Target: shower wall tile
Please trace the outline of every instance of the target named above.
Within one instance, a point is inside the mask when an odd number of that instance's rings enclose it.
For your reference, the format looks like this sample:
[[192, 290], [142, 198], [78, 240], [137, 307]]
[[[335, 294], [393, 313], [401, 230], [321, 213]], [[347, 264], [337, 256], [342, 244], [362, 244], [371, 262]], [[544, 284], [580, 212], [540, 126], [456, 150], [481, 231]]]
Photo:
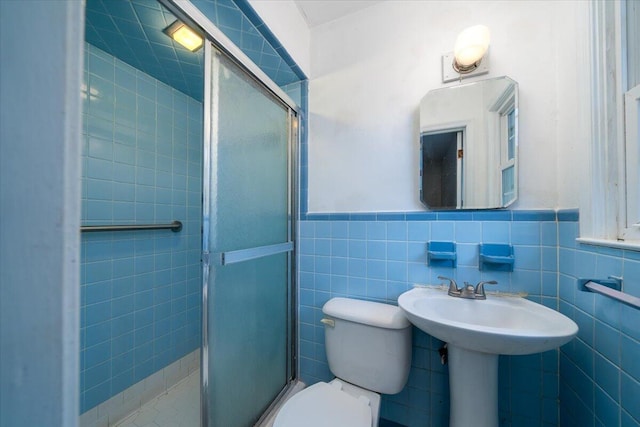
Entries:
[[[442, 275], [454, 278], [459, 282], [498, 279], [499, 285], [491, 290], [526, 294], [533, 300], [557, 309], [557, 225], [555, 212], [529, 211], [523, 212], [499, 211], [494, 212], [307, 214], [299, 224], [298, 242], [299, 258], [299, 278], [300, 376], [308, 384], [332, 379], [324, 351], [324, 327], [320, 322], [323, 304], [331, 297], [351, 297], [396, 304], [398, 296], [416, 284], [441, 284], [437, 276]], [[537, 355], [500, 357], [500, 426], [557, 426], [558, 410], [558, 350]], [[404, 426], [423, 426], [446, 427], [449, 417], [448, 368], [440, 363], [438, 352], [443, 343], [414, 328], [413, 337], [413, 359], [408, 384], [402, 392], [393, 396], [382, 396], [381, 417]], [[516, 265], [513, 272], [478, 271], [478, 245], [482, 242], [513, 243], [516, 254]], [[426, 261], [426, 243], [430, 240], [449, 240], [457, 242], [458, 268], [430, 267]]]
[[167, 223], [177, 219], [183, 223], [183, 230], [177, 234], [167, 230], [149, 231], [86, 233], [82, 234], [81, 271], [81, 411], [85, 412], [199, 347], [200, 341], [200, 260], [202, 137], [202, 104], [87, 43], [83, 119], [84, 134], [82, 220], [84, 224]]

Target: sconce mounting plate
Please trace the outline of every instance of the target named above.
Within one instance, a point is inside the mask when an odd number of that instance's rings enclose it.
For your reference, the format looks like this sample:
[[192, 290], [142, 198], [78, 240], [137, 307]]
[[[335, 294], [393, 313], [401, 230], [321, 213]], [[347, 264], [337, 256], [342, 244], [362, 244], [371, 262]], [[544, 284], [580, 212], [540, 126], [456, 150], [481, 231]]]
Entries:
[[490, 61], [489, 52], [488, 50], [483, 57], [477, 69], [465, 74], [460, 74], [453, 69], [454, 53], [450, 52], [442, 55], [442, 81], [445, 83], [475, 76], [486, 74], [489, 72], [489, 65]]

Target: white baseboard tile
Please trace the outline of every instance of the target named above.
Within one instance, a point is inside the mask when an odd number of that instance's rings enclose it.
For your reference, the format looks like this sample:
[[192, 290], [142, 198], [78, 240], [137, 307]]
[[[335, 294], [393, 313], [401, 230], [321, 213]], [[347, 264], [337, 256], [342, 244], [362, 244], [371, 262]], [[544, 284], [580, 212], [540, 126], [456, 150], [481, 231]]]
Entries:
[[112, 427], [135, 411], [139, 410], [141, 406], [163, 393], [200, 367], [200, 349], [192, 352], [166, 367], [133, 385], [104, 402], [80, 415], [78, 427]]

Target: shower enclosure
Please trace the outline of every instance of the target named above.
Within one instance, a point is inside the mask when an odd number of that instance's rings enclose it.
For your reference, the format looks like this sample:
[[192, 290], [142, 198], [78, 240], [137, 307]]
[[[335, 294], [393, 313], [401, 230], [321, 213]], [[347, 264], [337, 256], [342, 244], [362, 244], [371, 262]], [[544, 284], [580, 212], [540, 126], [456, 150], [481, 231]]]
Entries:
[[[298, 108], [295, 102], [214, 25], [223, 11], [236, 6], [233, 2], [165, 0], [86, 0], [85, 68], [83, 82], [83, 180], [81, 368], [81, 426], [117, 425], [130, 415], [133, 419], [141, 414], [142, 406], [188, 376], [198, 378], [197, 360], [200, 355], [200, 425], [210, 427], [248, 427], [261, 422], [296, 379], [295, 276], [296, 162], [298, 139]], [[164, 31], [179, 20], [204, 37], [204, 48], [193, 53], [174, 43]], [[190, 399], [186, 418], [194, 425], [198, 423], [196, 399]]]
[[203, 387], [202, 406], [203, 426], [249, 426], [255, 423], [293, 378], [293, 295], [291, 291], [293, 282], [293, 154], [296, 119], [293, 110], [268, 91], [229, 58], [208, 43], [205, 55], [205, 124], [203, 248]]
[[187, 4], [177, 1], [175, 6], [205, 32], [204, 125], [203, 228], [203, 322], [201, 415], [203, 426], [219, 427], [250, 426], [259, 422], [293, 384], [296, 374], [294, 236], [296, 213], [296, 151], [298, 140], [298, 115], [295, 103], [215, 28]]

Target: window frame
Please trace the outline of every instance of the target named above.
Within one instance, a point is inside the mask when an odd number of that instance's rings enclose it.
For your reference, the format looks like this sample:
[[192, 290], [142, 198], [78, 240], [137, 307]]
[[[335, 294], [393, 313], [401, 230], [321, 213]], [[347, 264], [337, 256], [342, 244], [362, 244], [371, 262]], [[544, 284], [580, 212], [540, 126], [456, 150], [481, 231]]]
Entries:
[[[626, 90], [626, 35], [625, 0], [595, 0], [590, 3], [591, 35], [591, 144], [589, 153], [588, 169], [590, 173], [587, 190], [588, 194], [581, 200], [580, 213], [580, 242], [636, 250], [640, 250], [640, 228], [635, 226], [628, 227], [627, 218], [634, 214], [627, 202], [633, 202], [639, 189], [637, 162], [627, 162], [626, 153], [638, 153], [638, 141], [625, 141], [625, 107], [624, 102]], [[627, 194], [632, 194], [628, 201]]]

